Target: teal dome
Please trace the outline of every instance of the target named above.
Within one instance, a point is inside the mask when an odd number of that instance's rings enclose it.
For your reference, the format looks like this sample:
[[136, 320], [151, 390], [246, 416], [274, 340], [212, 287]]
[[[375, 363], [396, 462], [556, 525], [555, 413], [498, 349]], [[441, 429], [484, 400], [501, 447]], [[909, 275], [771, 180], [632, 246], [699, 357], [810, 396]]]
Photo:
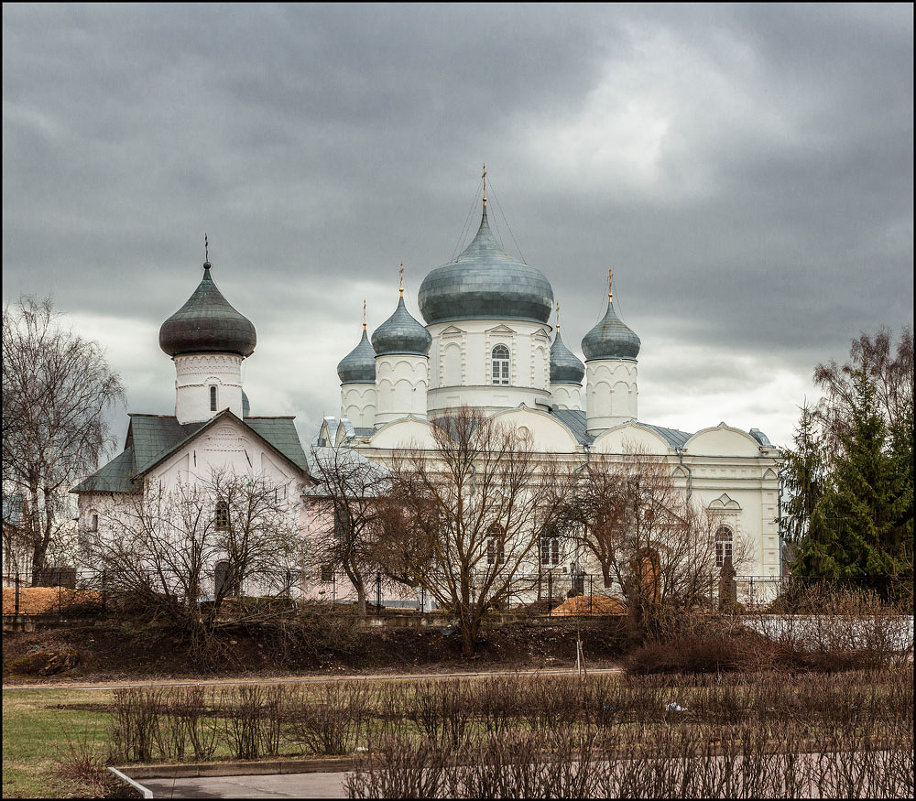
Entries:
[[568, 383], [581, 384], [585, 373], [585, 366], [567, 347], [562, 340], [558, 326], [555, 338], [551, 347], [550, 358], [550, 383]]
[[500, 248], [488, 225], [486, 207], [484, 206], [480, 227], [474, 239], [454, 261], [436, 268], [429, 273], [421, 284], [418, 300], [421, 313], [428, 324], [457, 320], [490, 319], [515, 319], [547, 323], [552, 310], [553, 294], [550, 283], [540, 271], [512, 257]]
[[582, 341], [582, 349], [587, 361], [606, 359], [624, 359], [635, 360], [638, 355], [641, 343], [639, 337], [624, 323], [619, 318], [614, 308], [612, 300], [609, 299], [607, 311], [602, 319], [586, 335]]
[[375, 352], [369, 340], [364, 327], [360, 343], [337, 365], [337, 370], [341, 383], [374, 383], [376, 375], [375, 358]]
[[257, 340], [255, 328], [249, 320], [232, 307], [217, 288], [210, 275], [211, 264], [205, 261], [202, 280], [193, 294], [182, 307], [162, 324], [159, 334], [159, 343], [162, 350], [171, 356], [194, 353], [235, 353], [247, 358], [254, 351]]
[[394, 314], [378, 327], [372, 336], [372, 345], [377, 356], [400, 354], [427, 356], [431, 346], [431, 336], [423, 325], [410, 315], [401, 296]]

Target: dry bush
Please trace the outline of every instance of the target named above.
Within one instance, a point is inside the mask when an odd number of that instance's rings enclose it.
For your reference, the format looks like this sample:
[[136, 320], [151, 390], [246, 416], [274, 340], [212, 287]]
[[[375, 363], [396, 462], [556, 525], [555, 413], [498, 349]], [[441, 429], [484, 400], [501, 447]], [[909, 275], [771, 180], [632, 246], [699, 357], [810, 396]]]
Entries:
[[368, 684], [359, 682], [343, 682], [325, 686], [320, 694], [306, 694], [297, 691], [288, 702], [286, 717], [288, 725], [288, 738], [302, 745], [305, 752], [318, 755], [337, 755], [349, 753], [354, 747], [370, 718], [369, 700], [370, 692]]

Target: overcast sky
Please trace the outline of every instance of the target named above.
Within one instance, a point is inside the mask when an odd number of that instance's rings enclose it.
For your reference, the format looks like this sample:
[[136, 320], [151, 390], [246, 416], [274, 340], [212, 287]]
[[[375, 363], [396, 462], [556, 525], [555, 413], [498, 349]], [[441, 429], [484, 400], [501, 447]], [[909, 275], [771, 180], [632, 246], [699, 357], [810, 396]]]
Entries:
[[[416, 292], [429, 270], [453, 258], [477, 228], [482, 164], [487, 163], [491, 219], [505, 247], [546, 274], [560, 303], [563, 341], [582, 358], [580, 340], [605, 311], [607, 268], [614, 266], [615, 306], [641, 338], [639, 419], [692, 432], [719, 423], [764, 430], [777, 445], [789, 442], [800, 403], [817, 395], [809, 379], [817, 361], [846, 359], [851, 338], [886, 325], [896, 332], [913, 320], [913, 5], [225, 5], [3, 5], [3, 14], [3, 302], [50, 293], [80, 334], [98, 340], [127, 386], [129, 411], [174, 414], [174, 367], [158, 347], [158, 327], [188, 299], [200, 280], [206, 231], [215, 281], [227, 299], [256, 325], [259, 346], [242, 368], [253, 414], [293, 414], [306, 445], [324, 416], [340, 414], [336, 363], [358, 343], [365, 297], [370, 334], [396, 307], [399, 262], [405, 262], [407, 306], [419, 320]], [[117, 415], [118, 437], [126, 431], [125, 409]]]

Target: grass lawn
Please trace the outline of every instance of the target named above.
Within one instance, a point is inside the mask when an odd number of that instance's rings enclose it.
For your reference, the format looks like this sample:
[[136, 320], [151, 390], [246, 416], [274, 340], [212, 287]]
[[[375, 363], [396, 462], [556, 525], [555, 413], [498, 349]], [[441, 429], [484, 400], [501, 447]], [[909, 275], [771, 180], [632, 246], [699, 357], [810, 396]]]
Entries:
[[110, 692], [60, 690], [3, 691], [2, 793], [4, 797], [17, 798], [69, 797], [82, 795], [87, 791], [78, 781], [62, 777], [59, 770], [59, 760], [69, 754], [71, 743], [78, 751], [85, 747], [102, 757], [106, 754], [108, 714], [97, 710], [61, 709], [57, 705], [88, 704], [108, 704], [113, 697]]

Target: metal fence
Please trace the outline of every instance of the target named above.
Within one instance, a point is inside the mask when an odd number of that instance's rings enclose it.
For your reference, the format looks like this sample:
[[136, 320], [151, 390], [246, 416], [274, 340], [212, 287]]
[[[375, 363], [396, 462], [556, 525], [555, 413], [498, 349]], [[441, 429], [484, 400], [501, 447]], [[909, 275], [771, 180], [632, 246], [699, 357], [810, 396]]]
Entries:
[[[129, 580], [109, 570], [71, 568], [56, 568], [34, 577], [29, 573], [11, 573], [3, 576], [3, 615], [55, 615], [106, 612], [113, 597], [123, 602], [136, 582], [136, 575]], [[501, 602], [491, 607], [497, 612], [557, 615], [603, 615], [624, 613], [626, 609], [619, 586], [606, 587], [600, 574], [544, 570], [538, 573], [515, 573]], [[318, 567], [304, 570], [283, 570], [251, 577], [227, 595], [232, 606], [264, 599], [285, 599], [291, 607], [305, 603], [324, 604], [339, 611], [357, 602], [357, 593], [343, 572]], [[433, 595], [424, 588], [410, 588], [375, 572], [365, 580], [365, 596], [370, 615], [434, 613], [439, 607]], [[735, 576], [737, 599], [746, 610], [765, 608], [780, 596], [815, 583], [825, 583], [823, 579], [771, 576]], [[203, 605], [215, 602], [217, 595], [217, 576], [209, 575], [195, 597], [187, 597], [176, 582], [174, 587], [162, 586], [160, 577], [150, 577], [147, 587], [180, 603]], [[703, 603], [711, 609], [718, 605], [718, 579], [713, 579], [703, 594]], [[471, 599], [475, 603], [484, 577], [483, 573], [470, 575]]]

